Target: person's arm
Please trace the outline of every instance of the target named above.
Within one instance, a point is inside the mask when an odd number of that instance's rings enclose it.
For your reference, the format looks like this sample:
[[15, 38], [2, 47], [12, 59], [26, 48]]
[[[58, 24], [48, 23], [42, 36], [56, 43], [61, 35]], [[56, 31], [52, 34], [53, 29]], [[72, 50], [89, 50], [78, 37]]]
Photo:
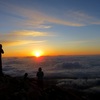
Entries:
[[1, 49], [1, 53], [4, 53], [3, 49]]

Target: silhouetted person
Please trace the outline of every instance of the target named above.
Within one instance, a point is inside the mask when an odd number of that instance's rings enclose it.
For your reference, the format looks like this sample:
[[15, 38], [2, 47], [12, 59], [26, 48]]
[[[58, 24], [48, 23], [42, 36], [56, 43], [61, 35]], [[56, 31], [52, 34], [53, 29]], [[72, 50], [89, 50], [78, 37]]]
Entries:
[[28, 73], [25, 73], [24, 76], [24, 82], [28, 77]]
[[44, 71], [43, 73], [41, 66], [38, 70], [38, 71], [36, 75], [38, 79], [37, 82], [38, 82], [38, 86], [41, 88], [43, 88], [43, 83]]
[[20, 84], [20, 89], [25, 89], [23, 90], [27, 91], [29, 87], [29, 82], [28, 73], [25, 73], [22, 80]]
[[2, 48], [2, 44], [0, 44], [0, 75], [3, 75], [2, 68], [2, 55], [4, 52]]

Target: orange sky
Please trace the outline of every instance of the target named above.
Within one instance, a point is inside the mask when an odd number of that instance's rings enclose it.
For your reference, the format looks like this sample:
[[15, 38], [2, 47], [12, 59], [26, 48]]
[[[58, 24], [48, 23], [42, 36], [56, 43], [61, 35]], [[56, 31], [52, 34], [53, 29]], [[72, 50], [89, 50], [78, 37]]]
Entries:
[[100, 55], [100, 13], [98, 9], [100, 8], [100, 1], [98, 0], [90, 0], [87, 2], [84, 0], [82, 1], [78, 0], [77, 2], [74, 0], [22, 0], [16, 0], [15, 2], [12, 0], [0, 0], [0, 42], [3, 46], [4, 52], [3, 57], [28, 56], [34, 56], [34, 52], [41, 51], [43, 56], [50, 55], [48, 56], [55, 55]]

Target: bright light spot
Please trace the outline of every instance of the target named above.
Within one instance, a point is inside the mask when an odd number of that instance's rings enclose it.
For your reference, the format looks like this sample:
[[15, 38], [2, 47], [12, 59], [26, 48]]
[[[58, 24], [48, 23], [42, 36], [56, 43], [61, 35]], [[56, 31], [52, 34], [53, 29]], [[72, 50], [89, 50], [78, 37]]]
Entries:
[[35, 51], [34, 53], [33, 51], [33, 56], [38, 57], [42, 56], [43, 53], [40, 51]]
[[36, 52], [35, 55], [36, 57], [40, 57], [41, 56], [40, 52]]

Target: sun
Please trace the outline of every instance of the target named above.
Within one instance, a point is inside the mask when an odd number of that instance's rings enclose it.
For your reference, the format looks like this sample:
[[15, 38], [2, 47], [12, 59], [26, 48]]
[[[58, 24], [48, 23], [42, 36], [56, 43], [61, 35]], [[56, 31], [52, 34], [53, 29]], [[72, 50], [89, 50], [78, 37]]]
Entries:
[[40, 57], [41, 56], [40, 52], [35, 52], [35, 56], [38, 57]]
[[33, 51], [33, 56], [38, 57], [42, 56], [42, 52], [40, 51], [35, 51], [34, 53]]

